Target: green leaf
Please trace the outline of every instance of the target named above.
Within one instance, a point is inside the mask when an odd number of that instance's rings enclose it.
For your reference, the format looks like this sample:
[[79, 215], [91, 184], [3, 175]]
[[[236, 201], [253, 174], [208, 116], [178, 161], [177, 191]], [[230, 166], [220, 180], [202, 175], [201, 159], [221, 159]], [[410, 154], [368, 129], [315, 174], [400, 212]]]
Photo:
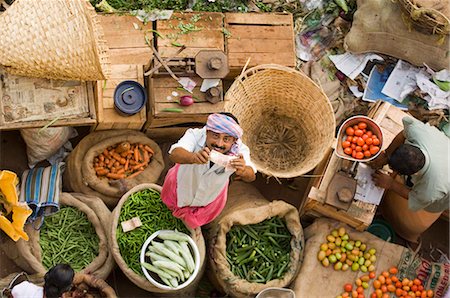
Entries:
[[434, 78], [433, 77], [433, 81], [441, 90], [446, 91], [444, 92], [450, 91], [450, 82], [448, 81], [441, 81]]

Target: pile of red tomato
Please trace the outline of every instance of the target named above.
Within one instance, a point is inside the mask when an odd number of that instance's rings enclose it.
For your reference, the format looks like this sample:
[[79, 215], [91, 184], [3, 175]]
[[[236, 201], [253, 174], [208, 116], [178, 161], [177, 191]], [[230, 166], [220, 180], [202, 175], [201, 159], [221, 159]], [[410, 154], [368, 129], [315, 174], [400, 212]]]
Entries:
[[369, 158], [377, 153], [380, 149], [380, 141], [378, 138], [371, 130], [367, 129], [367, 124], [364, 122], [359, 122], [357, 125], [351, 126], [346, 129], [345, 133], [346, 135], [342, 145], [345, 154], [352, 156], [353, 158], [360, 159]]

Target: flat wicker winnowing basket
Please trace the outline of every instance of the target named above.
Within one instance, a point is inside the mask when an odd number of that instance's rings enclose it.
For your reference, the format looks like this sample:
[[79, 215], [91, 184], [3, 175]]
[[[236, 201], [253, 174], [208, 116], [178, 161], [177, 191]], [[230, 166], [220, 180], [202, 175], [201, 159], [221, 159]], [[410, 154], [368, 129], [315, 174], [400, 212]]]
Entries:
[[4, 66], [8, 72], [18, 75], [53, 79], [94, 81], [107, 78], [109, 74], [108, 55], [108, 49], [104, 40], [101, 26], [98, 24], [96, 12], [88, 0], [16, 0], [5, 12], [0, 15], [0, 65]]
[[334, 141], [335, 121], [333, 110], [328, 99], [322, 90], [309, 78], [304, 74], [293, 69], [278, 65], [270, 64], [257, 66], [248, 70], [237, 78], [225, 95], [225, 110], [232, 113], [237, 117], [244, 132], [243, 141], [250, 148], [252, 160], [259, 171], [267, 175], [282, 178], [290, 178], [302, 175], [313, 169], [323, 158]]

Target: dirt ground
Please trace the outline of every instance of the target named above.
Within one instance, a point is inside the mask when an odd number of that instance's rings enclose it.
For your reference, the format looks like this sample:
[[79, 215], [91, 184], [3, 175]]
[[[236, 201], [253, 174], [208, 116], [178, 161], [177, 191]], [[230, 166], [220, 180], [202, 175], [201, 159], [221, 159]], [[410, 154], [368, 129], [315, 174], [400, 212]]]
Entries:
[[[298, 208], [305, 193], [307, 188], [308, 178], [283, 179], [281, 185], [274, 179], [267, 179], [258, 173], [257, 180], [253, 183], [267, 199], [272, 200], [276, 199], [287, 201]], [[0, 133], [0, 169], [8, 169], [21, 174], [27, 167], [26, 146], [18, 131], [4, 131]], [[443, 219], [439, 219], [427, 232], [423, 234], [423, 242], [422, 247], [425, 257], [430, 258], [429, 252], [434, 248], [446, 252], [448, 257], [449, 245], [449, 222]], [[126, 277], [118, 267], [111, 274], [107, 281], [116, 291], [119, 297], [158, 297], [137, 287], [130, 281]], [[4, 277], [11, 273], [22, 271], [0, 251], [0, 278]], [[197, 292], [197, 297], [209, 297], [213, 296], [212, 287], [207, 279], [207, 270], [204, 279], [200, 286], [201, 289]], [[163, 152], [166, 152], [172, 143], [172, 140], [157, 140]], [[89, 128], [77, 128], [80, 136], [73, 140], [73, 144], [77, 142], [89, 132]], [[167, 165], [166, 170], [171, 166], [166, 153], [165, 160]], [[405, 245], [405, 241], [398, 237], [397, 243]], [[214, 294], [214, 297], [220, 297], [220, 295]], [[302, 222], [305, 226], [309, 223]]]

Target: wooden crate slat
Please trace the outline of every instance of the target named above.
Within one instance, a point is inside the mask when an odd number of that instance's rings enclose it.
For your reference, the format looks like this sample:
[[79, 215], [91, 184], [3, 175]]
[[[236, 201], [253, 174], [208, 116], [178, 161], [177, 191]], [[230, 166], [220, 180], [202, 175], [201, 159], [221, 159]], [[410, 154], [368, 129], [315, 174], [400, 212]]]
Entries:
[[288, 30], [277, 30], [280, 29], [276, 26], [252, 26], [232, 25], [228, 24], [226, 28], [230, 31], [231, 35], [227, 40], [228, 41], [236, 39], [237, 40], [248, 38], [250, 36], [254, 39], [267, 39], [274, 40], [281, 39], [292, 40], [292, 33]]
[[[224, 14], [220, 13], [208, 12], [191, 12], [181, 13], [173, 13], [171, 19], [167, 20], [159, 20], [155, 23], [157, 23], [157, 28], [158, 32], [162, 29], [176, 29], [181, 21], [185, 24], [191, 23], [200, 28], [208, 29], [209, 28], [217, 28], [222, 26], [223, 22]], [[191, 18], [195, 15], [199, 15], [200, 19], [196, 22], [191, 22]]]
[[133, 48], [111, 49], [109, 51], [109, 60], [112, 65], [117, 64], [138, 64], [143, 65], [147, 64], [150, 59], [152, 59], [152, 54], [153, 54], [152, 50], [148, 47], [142, 48]]
[[[184, 58], [194, 58], [200, 50], [214, 50], [218, 49], [223, 51], [224, 49], [223, 48], [210, 46], [211, 47], [195, 47], [191, 46], [182, 51], [179, 55], [178, 53], [177, 57]], [[173, 57], [176, 53], [178, 49], [177, 47], [170, 46], [168, 47], [162, 47], [158, 50], [160, 53], [162, 57]]]
[[[155, 103], [171, 103], [169, 102], [171, 101], [167, 100], [167, 96], [171, 96], [171, 94], [167, 92], [167, 88], [154, 88], [154, 95]], [[180, 96], [185, 95], [192, 95], [196, 97], [195, 99], [196, 103], [194, 104], [201, 102], [208, 102], [205, 98], [204, 93], [199, 90], [198, 89], [194, 90], [192, 94], [178, 90], [174, 88], [173, 92], [174, 91], [177, 92]]]
[[[141, 47], [148, 47], [145, 41], [145, 30], [152, 30], [152, 22], [145, 25], [134, 16], [122, 15], [99, 15], [99, 20], [104, 32], [104, 37], [109, 48], [118, 48]], [[143, 30], [135, 29], [135, 28], [133, 23], [137, 24]], [[152, 33], [147, 33], [151, 37]]]
[[[155, 116], [160, 117], [164, 116], [165, 117], [171, 117], [178, 118], [182, 114], [206, 114], [224, 111], [224, 102], [222, 101], [215, 104], [212, 104], [208, 102], [199, 102], [187, 107], [183, 107], [176, 103], [155, 103]], [[179, 113], [163, 112], [162, 110], [166, 108], [181, 108], [185, 111], [183, 113]]]
[[247, 61], [250, 56], [251, 58], [249, 66], [255, 66], [260, 64], [264, 64], [273, 63], [282, 65], [287, 66], [295, 66], [295, 61], [293, 55], [290, 53], [280, 52], [275, 55], [272, 53], [229, 53], [228, 55], [230, 68], [234, 68], [235, 69], [243, 67]]
[[225, 13], [225, 22], [229, 24], [243, 24], [266, 25], [291, 25], [293, 21], [292, 14], [264, 13]]
[[[211, 46], [211, 44], [216, 45], [224, 45], [224, 40], [223, 33], [217, 30], [203, 30], [198, 32], [194, 32], [187, 34], [179, 35], [176, 42], [186, 46], [187, 47], [193, 46], [199, 48], [203, 47], [207, 48]], [[158, 38], [158, 47], [175, 47], [171, 43], [175, 40], [167, 38]], [[166, 35], [174, 31], [170, 29], [164, 30], [158, 30], [161, 34]]]
[[208, 115], [198, 115], [194, 116], [192, 115], [188, 117], [183, 117], [181, 116], [177, 118], [154, 118], [149, 126], [146, 127], [146, 129], [156, 128], [160, 128], [177, 125], [183, 123], [206, 123], [206, 120]]
[[[292, 39], [262, 39], [244, 38], [239, 40], [237, 39], [229, 39], [228, 42], [229, 49], [233, 49], [233, 54], [236, 53], [277, 53], [284, 52], [288, 49], [294, 49], [294, 43]], [[291, 56], [295, 55], [293, 51], [290, 55]]]

